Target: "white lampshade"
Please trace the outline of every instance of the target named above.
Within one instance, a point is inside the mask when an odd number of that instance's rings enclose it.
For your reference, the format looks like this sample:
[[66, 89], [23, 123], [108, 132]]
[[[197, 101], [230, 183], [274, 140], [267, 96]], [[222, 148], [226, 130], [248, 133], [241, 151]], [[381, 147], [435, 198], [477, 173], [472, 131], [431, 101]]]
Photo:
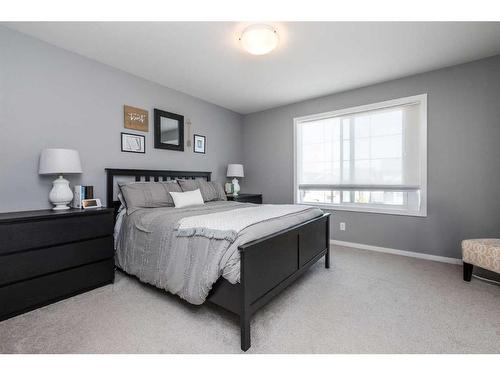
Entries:
[[78, 173], [82, 173], [81, 163], [78, 151], [69, 149], [49, 148], [51, 149], [44, 149], [40, 155], [39, 168], [39, 174], [57, 174]]
[[244, 173], [243, 166], [242, 164], [229, 164], [227, 168], [227, 177], [244, 177]]

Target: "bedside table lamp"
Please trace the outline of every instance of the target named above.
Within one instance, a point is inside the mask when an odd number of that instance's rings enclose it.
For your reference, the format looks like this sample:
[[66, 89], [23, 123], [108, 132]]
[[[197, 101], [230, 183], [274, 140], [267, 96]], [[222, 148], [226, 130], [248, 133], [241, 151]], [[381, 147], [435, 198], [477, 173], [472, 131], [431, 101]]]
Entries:
[[229, 164], [227, 168], [227, 177], [233, 177], [232, 183], [233, 185], [233, 196], [237, 196], [240, 189], [239, 183], [237, 178], [240, 177], [244, 177], [243, 165], [241, 164]]
[[40, 155], [39, 170], [39, 174], [43, 175], [48, 174], [52, 174], [59, 175], [59, 177], [53, 181], [53, 187], [49, 195], [49, 201], [56, 206], [52, 210], [66, 210], [70, 208], [68, 205], [73, 198], [73, 194], [69, 186], [69, 181], [63, 178], [63, 174], [72, 173], [82, 173], [81, 163], [78, 151], [69, 149], [64, 149], [52, 148], [50, 149], [44, 149]]

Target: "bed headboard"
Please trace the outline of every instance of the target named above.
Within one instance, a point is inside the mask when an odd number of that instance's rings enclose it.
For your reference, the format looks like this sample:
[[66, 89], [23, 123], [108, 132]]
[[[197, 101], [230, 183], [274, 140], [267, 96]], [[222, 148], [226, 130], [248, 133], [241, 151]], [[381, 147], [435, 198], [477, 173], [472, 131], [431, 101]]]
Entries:
[[159, 181], [165, 181], [177, 179], [204, 179], [207, 181], [211, 181], [211, 172], [182, 171], [162, 170], [129, 169], [120, 169], [106, 168], [106, 201], [107, 207], [112, 207], [117, 211], [120, 205], [120, 201], [116, 198], [118, 191], [118, 182], [122, 182], [143, 181], [147, 182], [152, 180], [156, 182]]

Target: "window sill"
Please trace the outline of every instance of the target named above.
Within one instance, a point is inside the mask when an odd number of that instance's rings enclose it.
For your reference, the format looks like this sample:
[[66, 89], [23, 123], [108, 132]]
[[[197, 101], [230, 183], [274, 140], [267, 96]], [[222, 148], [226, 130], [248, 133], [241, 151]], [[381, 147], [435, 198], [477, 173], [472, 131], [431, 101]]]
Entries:
[[381, 214], [402, 216], [419, 217], [427, 217], [426, 211], [422, 212], [413, 212], [401, 210], [384, 208], [362, 207], [353, 207], [338, 205], [331, 204], [311, 203], [300, 203], [296, 202], [295, 204], [305, 205], [317, 207], [325, 210], [338, 211], [344, 211], [362, 213], [368, 213]]

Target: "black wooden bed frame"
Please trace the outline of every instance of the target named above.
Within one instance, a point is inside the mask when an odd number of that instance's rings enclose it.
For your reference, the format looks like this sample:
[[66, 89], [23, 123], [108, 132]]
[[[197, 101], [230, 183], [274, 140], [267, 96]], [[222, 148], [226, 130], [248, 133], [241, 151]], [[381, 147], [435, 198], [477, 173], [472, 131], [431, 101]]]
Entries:
[[[239, 246], [241, 262], [240, 284], [232, 284], [221, 277], [213, 286], [207, 300], [239, 316], [241, 333], [241, 349], [246, 352], [250, 347], [250, 319], [254, 313], [291, 284], [321, 258], [325, 256], [325, 268], [330, 268], [329, 231], [330, 214], [326, 213], [321, 216], [278, 232]], [[121, 202], [114, 200], [114, 185], [115, 177], [129, 176], [134, 177], [136, 181], [155, 181], [177, 179], [195, 179], [200, 178], [210, 181], [212, 172], [127, 169], [107, 169], [107, 206], [115, 208], [115, 215]]]

